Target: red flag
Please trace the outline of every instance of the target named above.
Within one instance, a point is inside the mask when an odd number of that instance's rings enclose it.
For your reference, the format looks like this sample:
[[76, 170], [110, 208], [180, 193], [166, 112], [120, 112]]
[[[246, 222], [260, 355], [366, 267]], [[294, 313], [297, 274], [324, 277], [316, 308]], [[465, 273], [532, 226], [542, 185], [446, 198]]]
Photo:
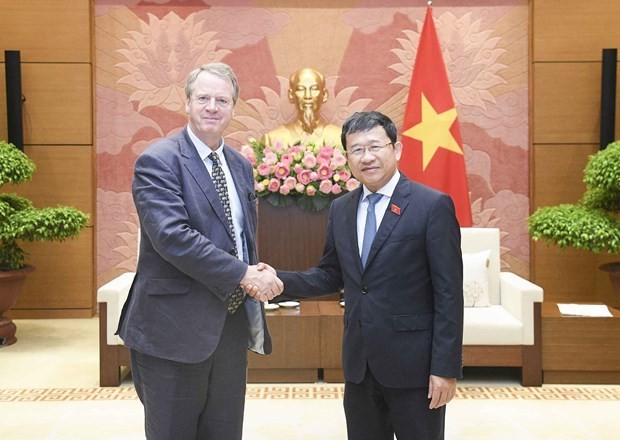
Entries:
[[399, 165], [400, 170], [409, 178], [448, 194], [452, 197], [456, 208], [456, 214], [461, 227], [469, 227], [473, 225], [461, 135], [457, 115], [432, 15], [432, 8], [428, 7], [421, 35], [413, 71], [404, 120], [402, 141], [403, 145], [403, 152]]

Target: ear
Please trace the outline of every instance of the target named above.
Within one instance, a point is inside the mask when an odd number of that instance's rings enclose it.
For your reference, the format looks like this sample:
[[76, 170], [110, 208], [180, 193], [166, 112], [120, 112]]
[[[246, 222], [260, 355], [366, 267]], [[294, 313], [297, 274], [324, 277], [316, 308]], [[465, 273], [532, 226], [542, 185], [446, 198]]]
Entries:
[[185, 113], [189, 115], [190, 113], [190, 98], [186, 98], [185, 107]]
[[394, 143], [394, 148], [397, 161], [400, 160], [402, 154], [403, 146], [401, 142], [399, 141], [398, 141]]
[[324, 89], [322, 103], [325, 103], [328, 99], [329, 93], [327, 89]]
[[290, 89], [289, 88], [288, 93], [289, 102], [294, 103], [295, 103], [295, 98], [294, 93], [292, 89]]

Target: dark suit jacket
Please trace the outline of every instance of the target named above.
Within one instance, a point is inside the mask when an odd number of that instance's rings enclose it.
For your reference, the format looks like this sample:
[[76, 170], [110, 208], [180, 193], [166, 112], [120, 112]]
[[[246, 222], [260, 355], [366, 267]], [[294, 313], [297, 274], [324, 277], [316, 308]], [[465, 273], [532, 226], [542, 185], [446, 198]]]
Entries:
[[[158, 141], [140, 155], [136, 162], [133, 184], [133, 194], [141, 225], [141, 237], [137, 272], [128, 298], [124, 306], [119, 325], [119, 333], [126, 346], [149, 355], [181, 362], [196, 363], [207, 359], [215, 351], [226, 317], [229, 297], [246, 272], [247, 264], [232, 255], [235, 244], [228, 228], [224, 211], [215, 187], [205, 166], [187, 133], [187, 128], [172, 136]], [[257, 264], [255, 237], [257, 222], [257, 201], [254, 194], [254, 180], [250, 163], [232, 148], [225, 146], [224, 153], [234, 179], [243, 210], [246, 237], [250, 264]], [[271, 353], [271, 340], [268, 333], [262, 304], [250, 299], [244, 304], [250, 321], [262, 327], [251, 331], [251, 336], [263, 329], [264, 339], [263, 353]]]
[[364, 379], [367, 362], [377, 380], [385, 386], [399, 388], [428, 387], [429, 375], [461, 378], [462, 364], [463, 300], [462, 291], [462, 259], [460, 247], [460, 230], [450, 197], [401, 176], [373, 242], [365, 270], [361, 265], [357, 236], [357, 213], [359, 198], [363, 192], [360, 188], [337, 199], [331, 205], [324, 254], [318, 266], [303, 272], [277, 272], [284, 283], [286, 297], [303, 298], [335, 292], [344, 287], [345, 302], [343, 348], [343, 370], [347, 381], [359, 383]]

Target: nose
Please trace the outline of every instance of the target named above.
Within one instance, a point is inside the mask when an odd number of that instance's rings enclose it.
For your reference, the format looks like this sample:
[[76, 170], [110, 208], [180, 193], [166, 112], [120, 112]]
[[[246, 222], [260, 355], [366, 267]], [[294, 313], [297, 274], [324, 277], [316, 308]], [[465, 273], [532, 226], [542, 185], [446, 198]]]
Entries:
[[210, 97], [205, 107], [208, 111], [217, 111], [218, 108], [216, 104], [216, 98], [212, 97]]
[[364, 148], [361, 158], [359, 159], [364, 162], [372, 162], [376, 157], [377, 156], [373, 153], [366, 147], [367, 148]]

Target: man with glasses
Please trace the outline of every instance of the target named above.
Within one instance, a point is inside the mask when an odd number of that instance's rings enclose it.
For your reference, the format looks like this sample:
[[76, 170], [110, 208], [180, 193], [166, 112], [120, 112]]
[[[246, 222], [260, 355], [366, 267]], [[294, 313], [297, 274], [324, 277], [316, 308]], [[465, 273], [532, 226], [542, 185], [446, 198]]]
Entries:
[[257, 217], [252, 166], [242, 155], [224, 143], [222, 135], [232, 118], [239, 91], [237, 80], [231, 68], [222, 62], [202, 65], [190, 73], [185, 86], [188, 123], [179, 133], [155, 142], [138, 157], [134, 169], [133, 195], [141, 226], [140, 252], [136, 276], [120, 319], [119, 333], [126, 346], [130, 348], [132, 373], [137, 393], [144, 406], [146, 438], [150, 440], [190, 439], [231, 440], [242, 438], [248, 348], [260, 354], [270, 354], [271, 344], [262, 303], [246, 296], [242, 287], [248, 283], [260, 287], [260, 300], [265, 301], [280, 293], [283, 285], [273, 274], [257, 269], [256, 235]]
[[444, 438], [445, 406], [455, 395], [456, 381], [462, 374], [462, 343], [463, 321], [462, 270], [459, 227], [453, 203], [449, 196], [411, 181], [397, 170], [402, 149], [394, 122], [379, 112], [357, 112], [344, 123], [341, 138], [352, 173], [364, 186], [333, 201], [330, 210], [327, 236], [323, 256], [317, 267], [301, 272], [277, 271], [286, 291], [277, 299], [292, 298], [300, 299], [337, 292], [344, 286], [345, 304], [343, 346], [343, 369], [346, 380], [344, 402], [349, 440], [392, 440], [395, 434], [398, 439], [435, 440]]

